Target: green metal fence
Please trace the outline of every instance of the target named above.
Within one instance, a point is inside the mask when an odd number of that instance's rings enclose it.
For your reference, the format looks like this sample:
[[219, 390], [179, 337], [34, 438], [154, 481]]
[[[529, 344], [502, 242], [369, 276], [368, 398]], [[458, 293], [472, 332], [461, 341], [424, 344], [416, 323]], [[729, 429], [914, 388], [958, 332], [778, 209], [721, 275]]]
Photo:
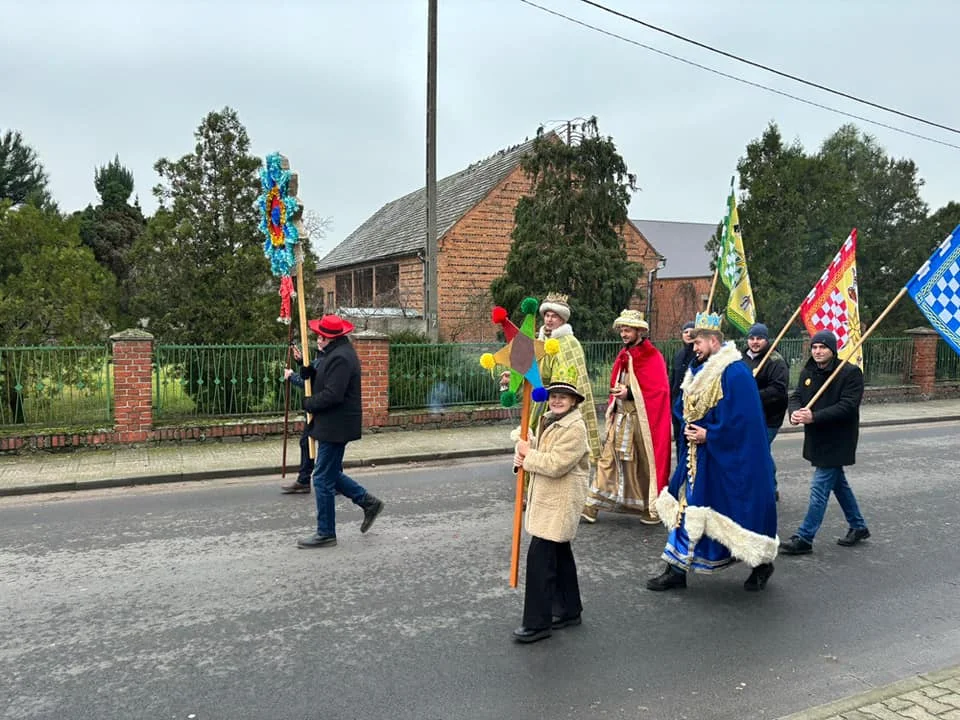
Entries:
[[[168, 420], [173, 418], [276, 414], [284, 411], [284, 393], [283, 370], [286, 365], [287, 349], [286, 345], [157, 345], [154, 352], [153, 391], [154, 414], [159, 419]], [[291, 407], [299, 408], [301, 394], [297, 388], [292, 388]]]
[[941, 339], [938, 339], [936, 369], [936, 380], [941, 381], [955, 381], [960, 380], [960, 356], [955, 352], [951, 346]]
[[46, 346], [34, 347], [0, 347], [0, 427], [8, 428], [28, 426], [62, 427], [79, 426], [101, 426], [110, 424], [112, 417], [112, 371], [109, 346], [53, 347]]
[[864, 355], [864, 381], [867, 386], [884, 386], [908, 384], [911, 379], [911, 368], [913, 343], [911, 338], [907, 337], [891, 338], [876, 338], [870, 337], [862, 347]]
[[445, 407], [497, 403], [500, 395], [498, 378], [480, 366], [479, 359], [483, 353], [494, 352], [501, 347], [502, 343], [461, 343], [457, 344], [391, 344], [390, 349], [388, 405], [390, 410], [419, 409], [425, 408], [436, 411]]

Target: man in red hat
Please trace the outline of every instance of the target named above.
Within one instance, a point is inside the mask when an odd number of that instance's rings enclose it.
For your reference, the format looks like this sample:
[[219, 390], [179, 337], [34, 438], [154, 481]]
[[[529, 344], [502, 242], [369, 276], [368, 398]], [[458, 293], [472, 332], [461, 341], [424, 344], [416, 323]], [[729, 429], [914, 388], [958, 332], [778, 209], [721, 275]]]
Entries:
[[301, 376], [312, 381], [312, 394], [304, 398], [303, 409], [313, 415], [306, 429], [308, 435], [317, 441], [317, 453], [312, 476], [317, 508], [317, 531], [313, 536], [298, 540], [298, 548], [332, 547], [337, 544], [335, 521], [335, 495], [341, 494], [363, 509], [364, 517], [360, 530], [364, 533], [368, 531], [385, 504], [343, 472], [343, 458], [346, 444], [361, 437], [362, 408], [361, 393], [361, 371], [359, 359], [347, 336], [355, 328], [351, 323], [335, 315], [326, 315], [308, 323], [310, 330], [318, 335], [317, 344], [320, 360], [316, 366], [301, 366]]

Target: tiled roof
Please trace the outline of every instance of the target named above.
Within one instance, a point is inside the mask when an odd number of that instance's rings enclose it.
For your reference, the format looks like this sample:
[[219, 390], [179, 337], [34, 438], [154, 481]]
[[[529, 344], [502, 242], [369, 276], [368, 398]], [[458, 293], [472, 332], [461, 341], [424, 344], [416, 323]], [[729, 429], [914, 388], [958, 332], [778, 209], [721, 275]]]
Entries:
[[[426, 229], [426, 204], [425, 187], [385, 205], [320, 260], [317, 270], [324, 271], [384, 258], [411, 254], [425, 249]], [[437, 182], [437, 228], [439, 239], [512, 171], [518, 166], [523, 155], [531, 149], [534, 141], [529, 141], [500, 151], [489, 157]]]
[[717, 224], [633, 219], [631, 221], [666, 260], [666, 266], [656, 274], [658, 278], [693, 277], [712, 275], [710, 264], [714, 257], [705, 250], [705, 245], [717, 230]]

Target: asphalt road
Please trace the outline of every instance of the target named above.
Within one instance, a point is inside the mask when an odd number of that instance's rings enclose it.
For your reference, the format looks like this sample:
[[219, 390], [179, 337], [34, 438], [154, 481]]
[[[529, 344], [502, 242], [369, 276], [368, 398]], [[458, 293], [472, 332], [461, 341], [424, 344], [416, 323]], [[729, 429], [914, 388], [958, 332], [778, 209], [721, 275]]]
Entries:
[[[852, 550], [834, 544], [846, 527], [834, 500], [812, 557], [779, 557], [771, 583], [763, 594], [742, 591], [748, 569], [738, 565], [715, 577], [693, 577], [687, 590], [658, 594], [643, 590], [643, 581], [658, 570], [665, 530], [604, 513], [595, 526], [582, 526], [575, 547], [584, 599], [584, 623], [531, 646], [515, 645], [509, 634], [519, 622], [522, 594], [507, 584], [512, 492], [509, 459], [358, 473], [354, 475], [388, 504], [371, 533], [359, 535], [360, 512], [340, 501], [337, 549], [296, 550], [295, 539], [312, 531], [314, 501], [308, 496], [280, 496], [274, 482], [254, 479], [3, 499], [0, 503], [0, 710], [1, 718], [339, 719], [712, 718], [772, 718], [911, 675], [960, 662], [960, 565], [956, 548], [960, 517], [958, 424], [864, 430], [858, 464], [849, 474], [874, 538]], [[781, 538], [790, 536], [805, 511], [809, 468], [800, 458], [799, 436], [781, 436], [774, 445], [781, 478]]]

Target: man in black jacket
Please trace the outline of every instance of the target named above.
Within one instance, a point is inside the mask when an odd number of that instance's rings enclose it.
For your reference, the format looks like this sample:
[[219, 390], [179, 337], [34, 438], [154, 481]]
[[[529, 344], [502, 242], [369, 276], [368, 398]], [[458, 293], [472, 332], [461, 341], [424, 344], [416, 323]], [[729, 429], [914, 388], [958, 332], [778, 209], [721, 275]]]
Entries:
[[854, 464], [859, 432], [859, 407], [862, 399], [864, 386], [862, 371], [856, 365], [846, 364], [818, 400], [809, 409], [805, 407], [840, 363], [837, 357], [837, 339], [831, 331], [819, 331], [811, 337], [811, 357], [801, 372], [798, 385], [790, 397], [790, 423], [804, 425], [803, 457], [812, 463], [815, 469], [811, 484], [809, 505], [806, 517], [794, 536], [780, 546], [780, 552], [789, 555], [807, 554], [811, 552], [814, 538], [823, 520], [831, 491], [836, 497], [845, 515], [849, 528], [847, 535], [836, 542], [843, 546], [852, 546], [869, 537], [870, 533], [863, 518], [852, 490], [845, 477], [844, 466]]
[[[768, 441], [770, 445], [772, 458], [772, 443], [782, 425], [788, 404], [788, 392], [789, 370], [785, 360], [776, 350], [771, 351], [767, 326], [761, 323], [756, 323], [750, 329], [747, 336], [747, 347], [742, 354], [743, 360], [754, 373], [765, 417]], [[773, 467], [773, 480], [775, 492], [775, 499], [779, 501], [779, 493], [777, 488], [776, 465], [774, 460]], [[762, 361], [764, 366], [757, 371]]]
[[307, 427], [307, 434], [318, 442], [312, 480], [315, 490], [317, 510], [317, 531], [313, 536], [299, 540], [297, 546], [303, 548], [331, 547], [337, 544], [335, 524], [335, 496], [339, 492], [364, 510], [361, 533], [368, 531], [384, 504], [343, 472], [343, 460], [346, 444], [361, 437], [362, 412], [360, 363], [355, 350], [346, 335], [354, 329], [352, 324], [335, 315], [326, 315], [308, 323], [311, 330], [318, 335], [319, 367], [301, 366], [301, 375], [312, 382], [312, 394], [304, 398], [303, 408], [313, 416]]
[[681, 394], [681, 386], [687, 370], [691, 363], [695, 361], [695, 355], [693, 349], [693, 336], [695, 324], [692, 322], [688, 322], [682, 326], [681, 337], [683, 344], [674, 356], [670, 373], [670, 389], [671, 415], [673, 430], [673, 437], [678, 457], [681, 437], [681, 420], [673, 410], [673, 406]]

